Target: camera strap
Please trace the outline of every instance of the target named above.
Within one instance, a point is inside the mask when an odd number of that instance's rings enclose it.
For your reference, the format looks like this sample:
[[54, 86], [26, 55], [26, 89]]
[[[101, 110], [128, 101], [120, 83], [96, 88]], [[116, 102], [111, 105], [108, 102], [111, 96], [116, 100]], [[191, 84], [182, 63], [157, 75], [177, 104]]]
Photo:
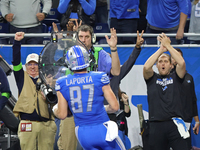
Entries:
[[49, 118], [50, 119], [46, 120], [41, 116], [40, 111], [39, 104], [38, 93], [38, 89], [37, 92], [37, 103], [38, 113], [40, 114], [38, 114], [41, 120], [43, 121], [47, 121], [51, 120], [51, 107], [49, 103], [47, 104], [48, 106]]

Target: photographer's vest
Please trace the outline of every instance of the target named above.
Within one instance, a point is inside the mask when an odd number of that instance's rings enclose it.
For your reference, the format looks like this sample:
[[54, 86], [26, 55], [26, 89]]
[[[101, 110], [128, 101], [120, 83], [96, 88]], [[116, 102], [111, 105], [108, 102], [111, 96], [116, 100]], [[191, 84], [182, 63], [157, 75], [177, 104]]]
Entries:
[[49, 118], [48, 108], [46, 100], [43, 100], [42, 97], [41, 91], [37, 91], [36, 88], [36, 86], [26, 71], [24, 71], [24, 84], [20, 95], [13, 110], [14, 113], [16, 117], [18, 117], [20, 112], [26, 113], [28, 114], [32, 114], [35, 109], [38, 115], [39, 115], [38, 110], [37, 103], [37, 99], [38, 97], [39, 105], [39, 109], [41, 116], [45, 118]]

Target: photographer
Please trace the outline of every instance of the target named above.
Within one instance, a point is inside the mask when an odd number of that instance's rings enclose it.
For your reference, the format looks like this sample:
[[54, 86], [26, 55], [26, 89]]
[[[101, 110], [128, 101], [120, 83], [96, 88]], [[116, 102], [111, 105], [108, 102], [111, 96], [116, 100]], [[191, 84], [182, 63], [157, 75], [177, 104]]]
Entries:
[[13, 46], [13, 59], [12, 63], [13, 63], [14, 76], [17, 84], [19, 97], [17, 102], [13, 110], [15, 115], [20, 118], [20, 122], [18, 130], [18, 136], [20, 140], [20, 145], [22, 150], [32, 149], [53, 150], [54, 140], [56, 132], [56, 127], [53, 116], [49, 110], [48, 107], [49, 104], [44, 95], [40, 90], [36, 88], [36, 84], [39, 80], [38, 62], [39, 56], [34, 53], [27, 55], [26, 62], [25, 66], [27, 71], [24, 71], [22, 66], [21, 59], [21, 51], [20, 53], [21, 45], [21, 41], [24, 37], [24, 32], [18, 32], [15, 34], [15, 38]]

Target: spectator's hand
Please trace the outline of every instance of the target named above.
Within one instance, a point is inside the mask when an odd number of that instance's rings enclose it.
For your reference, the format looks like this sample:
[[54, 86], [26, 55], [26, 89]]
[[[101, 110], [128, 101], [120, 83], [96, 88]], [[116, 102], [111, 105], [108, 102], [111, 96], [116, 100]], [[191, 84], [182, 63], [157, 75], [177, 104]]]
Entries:
[[127, 95], [124, 93], [122, 93], [121, 96], [121, 101], [123, 101], [123, 103], [128, 104], [128, 95]]
[[8, 22], [12, 22], [14, 14], [10, 13], [6, 15], [5, 18]]
[[79, 25], [77, 20], [76, 18], [75, 23], [77, 24], [73, 26], [73, 30], [74, 32], [78, 30], [78, 27], [82, 25], [82, 20], [80, 20]]
[[171, 41], [169, 37], [167, 37], [163, 32], [162, 34], [159, 34], [158, 38], [157, 36], [157, 41], [158, 39], [161, 43], [161, 46], [164, 46], [163, 48], [165, 49], [163, 49], [165, 52], [167, 49], [166, 50], [164, 47], [168, 47], [166, 46], [170, 45]]
[[53, 22], [52, 24], [53, 28], [54, 33], [55, 32], [59, 32], [57, 25]]
[[177, 41], [178, 40], [183, 39], [184, 34], [184, 30], [180, 29], [178, 29], [176, 36]]
[[165, 46], [164, 47], [162, 43], [160, 46], [160, 48], [163, 52], [167, 52], [168, 51], [166, 47]]
[[56, 32], [57, 38], [59, 39], [63, 38], [63, 34], [61, 32], [60, 34], [57, 26], [53, 21], [52, 25], [53, 27], [53, 31]]
[[195, 123], [195, 127], [194, 125], [193, 130], [194, 134], [196, 134], [196, 136], [199, 132], [199, 123]]
[[41, 21], [45, 19], [45, 14], [43, 13], [37, 13], [36, 15], [38, 20]]
[[73, 31], [73, 27], [75, 26], [73, 22], [74, 21], [68, 21], [68, 24], [66, 25], [67, 29], [67, 31]]
[[21, 41], [24, 37], [24, 34], [26, 33], [22, 32], [16, 32], [15, 37], [16, 42], [17, 41]]
[[139, 31], [137, 29], [137, 38], [136, 47], [139, 48], [140, 48], [144, 41], [144, 39], [142, 38], [144, 31], [143, 29], [141, 35], [139, 35]]
[[116, 30], [113, 28], [110, 29], [111, 35], [110, 40], [106, 34], [105, 37], [108, 44], [109, 45], [111, 50], [116, 50], [117, 48], [117, 39]]
[[[161, 44], [160, 45], [160, 49], [164, 51], [162, 52], [166, 52], [167, 50], [167, 48]], [[159, 38], [160, 40], [160, 36], [157, 36], [157, 40], [160, 41]]]

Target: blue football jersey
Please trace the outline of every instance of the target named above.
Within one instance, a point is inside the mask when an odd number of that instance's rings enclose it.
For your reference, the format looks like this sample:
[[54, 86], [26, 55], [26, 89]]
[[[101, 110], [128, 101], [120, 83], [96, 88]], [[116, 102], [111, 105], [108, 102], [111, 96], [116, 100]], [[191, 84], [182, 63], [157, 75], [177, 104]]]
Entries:
[[110, 81], [107, 75], [103, 72], [94, 72], [92, 71], [88, 73], [77, 73], [73, 75], [70, 74], [66, 76], [59, 78], [56, 82], [55, 90], [56, 88], [56, 90], [61, 92], [64, 97], [67, 101], [70, 109], [73, 114], [75, 123], [76, 126], [97, 124], [105, 122], [109, 120], [109, 118], [103, 104], [104, 98], [103, 94], [102, 87], [110, 83]]

